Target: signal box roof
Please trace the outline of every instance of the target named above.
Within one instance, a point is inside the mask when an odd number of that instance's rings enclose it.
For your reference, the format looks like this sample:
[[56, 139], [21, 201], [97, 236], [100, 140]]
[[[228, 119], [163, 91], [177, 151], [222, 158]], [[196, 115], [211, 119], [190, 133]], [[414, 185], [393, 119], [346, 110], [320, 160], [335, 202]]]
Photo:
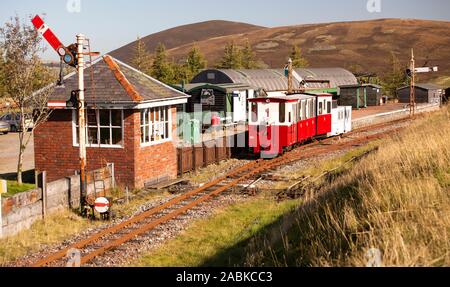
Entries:
[[[107, 55], [93, 61], [93, 64], [87, 67], [84, 72], [85, 88], [85, 96], [86, 104], [91, 105], [113, 104], [118, 105], [134, 105], [143, 103], [158, 102], [179, 99], [186, 99], [190, 96], [159, 81]], [[49, 97], [49, 101], [66, 101], [70, 99], [72, 90], [78, 90], [78, 80], [77, 73], [75, 72], [65, 76], [63, 86], [54, 86], [54, 90]]]

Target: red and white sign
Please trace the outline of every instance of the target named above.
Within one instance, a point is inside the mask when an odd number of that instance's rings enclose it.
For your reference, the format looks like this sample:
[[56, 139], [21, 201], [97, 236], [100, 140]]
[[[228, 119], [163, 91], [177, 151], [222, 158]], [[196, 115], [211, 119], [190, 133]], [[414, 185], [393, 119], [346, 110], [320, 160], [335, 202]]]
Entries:
[[65, 101], [50, 101], [47, 103], [47, 107], [50, 109], [64, 109], [68, 106], [67, 105]]
[[110, 203], [108, 199], [104, 197], [100, 197], [95, 200], [95, 202], [94, 207], [97, 212], [101, 214], [104, 213], [108, 212], [108, 211], [110, 207]]
[[57, 37], [52, 31], [44, 22], [41, 17], [37, 15], [32, 20], [32, 22], [34, 26], [43, 36], [57, 53], [61, 56], [65, 55], [65, 51], [64, 46]]

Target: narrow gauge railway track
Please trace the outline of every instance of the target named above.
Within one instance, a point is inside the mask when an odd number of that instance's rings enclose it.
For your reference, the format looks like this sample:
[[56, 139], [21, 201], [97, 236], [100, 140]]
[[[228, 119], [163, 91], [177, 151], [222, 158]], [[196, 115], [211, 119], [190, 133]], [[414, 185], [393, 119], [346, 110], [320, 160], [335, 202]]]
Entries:
[[[400, 129], [394, 129], [383, 133], [360, 137], [336, 144], [324, 145], [326, 143], [331, 143], [333, 138], [326, 139], [320, 142], [315, 142], [307, 144], [288, 152], [281, 156], [270, 160], [255, 160], [231, 171], [227, 174], [216, 179], [202, 186], [184, 194], [174, 198], [167, 202], [159, 206], [155, 207], [117, 225], [105, 229], [44, 258], [43, 258], [31, 265], [34, 267], [55, 266], [64, 266], [64, 260], [69, 251], [73, 249], [81, 250], [81, 265], [88, 263], [97, 257], [101, 256], [107, 252], [116, 248], [135, 238], [148, 232], [165, 223], [182, 215], [191, 209], [221, 194], [245, 180], [250, 179], [272, 169], [300, 160], [340, 150], [367, 143], [372, 140], [381, 138], [398, 131]], [[356, 130], [348, 135], [353, 135], [374, 129], [373, 127], [369, 127]], [[388, 126], [392, 123], [376, 125], [376, 129], [384, 126]], [[406, 120], [395, 121], [397, 122], [406, 121]]]

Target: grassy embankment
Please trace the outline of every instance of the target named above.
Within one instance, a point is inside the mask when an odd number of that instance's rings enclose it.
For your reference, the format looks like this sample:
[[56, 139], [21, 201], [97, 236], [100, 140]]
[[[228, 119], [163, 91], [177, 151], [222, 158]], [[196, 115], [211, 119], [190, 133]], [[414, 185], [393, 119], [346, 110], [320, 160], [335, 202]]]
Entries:
[[[450, 116], [447, 108], [440, 112], [426, 116], [396, 136], [371, 145], [375, 150], [365, 157], [335, 171], [333, 176], [327, 178], [327, 184], [318, 184], [319, 188], [302, 200], [276, 203], [269, 197], [261, 197], [249, 202], [227, 208], [211, 218], [196, 222], [181, 235], [139, 259], [132, 265], [153, 266], [242, 265], [251, 266], [365, 266], [369, 259], [368, 252], [375, 247], [380, 253], [382, 266], [450, 266], [450, 193]], [[323, 163], [322, 168], [315, 168], [305, 172], [315, 176], [325, 170], [340, 166], [350, 158], [366, 152], [367, 148], [352, 152], [346, 156]], [[292, 171], [297, 175], [302, 172]]]

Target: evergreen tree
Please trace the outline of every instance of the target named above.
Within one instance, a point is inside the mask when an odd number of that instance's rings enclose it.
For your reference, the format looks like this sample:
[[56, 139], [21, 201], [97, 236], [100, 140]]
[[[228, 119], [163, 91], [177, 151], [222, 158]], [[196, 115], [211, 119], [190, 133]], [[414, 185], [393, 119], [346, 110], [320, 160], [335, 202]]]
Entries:
[[406, 85], [408, 80], [405, 72], [399, 60], [393, 51], [392, 53], [391, 51], [391, 58], [390, 63], [391, 69], [386, 75], [383, 79], [383, 81], [386, 93], [392, 97], [396, 97], [396, 90], [401, 87], [405, 85]]
[[191, 78], [197, 74], [202, 70], [206, 68], [207, 64], [207, 62], [204, 58], [204, 57], [200, 52], [197, 46], [194, 45], [188, 54], [185, 66], [186, 72], [187, 75], [186, 80], [191, 80]]
[[150, 74], [151, 74], [151, 56], [147, 50], [147, 49], [145, 44], [140, 37], [138, 37], [137, 40], [136, 46], [134, 47], [134, 51], [132, 61], [132, 65], [137, 69], [145, 73]]
[[175, 75], [174, 74], [173, 63], [169, 62], [167, 58], [166, 47], [161, 43], [159, 43], [155, 50], [155, 56], [152, 67], [151, 75], [155, 78], [164, 83], [168, 84], [174, 82]]
[[236, 46], [234, 42], [230, 42], [232, 43], [227, 43], [225, 47], [224, 54], [220, 62], [217, 66], [217, 68], [224, 69], [238, 69], [242, 68], [242, 53], [240, 49]]
[[171, 65], [173, 72], [173, 78], [171, 82], [169, 83], [174, 84], [189, 83], [191, 79], [192, 75], [188, 67], [187, 63], [183, 64], [178, 64], [172, 61]]
[[250, 41], [247, 41], [245, 46], [242, 50], [241, 52], [242, 58], [242, 67], [245, 69], [252, 69], [259, 68], [255, 59], [255, 55], [249, 42]]
[[295, 44], [292, 48], [291, 54], [290, 57], [292, 59], [293, 63], [293, 68], [307, 68], [309, 65], [309, 63], [307, 59], [305, 58], [304, 57], [301, 49], [296, 45]]

